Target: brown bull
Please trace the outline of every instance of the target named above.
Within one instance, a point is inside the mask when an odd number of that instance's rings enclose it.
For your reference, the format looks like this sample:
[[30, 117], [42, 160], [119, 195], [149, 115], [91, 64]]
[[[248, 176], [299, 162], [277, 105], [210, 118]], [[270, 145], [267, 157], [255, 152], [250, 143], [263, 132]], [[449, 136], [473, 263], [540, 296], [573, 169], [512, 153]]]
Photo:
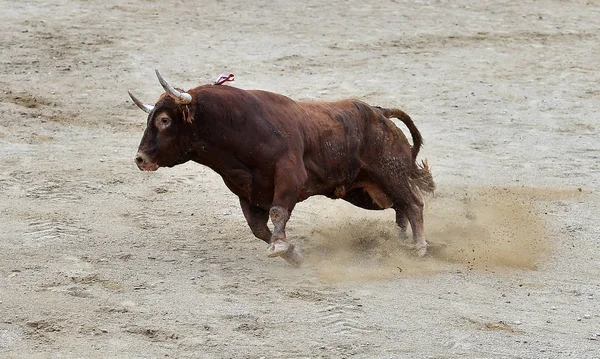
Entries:
[[[421, 135], [409, 116], [400, 110], [374, 107], [357, 100], [346, 100], [335, 102], [298, 102], [282, 95], [259, 90], [247, 91], [229, 86], [203, 85], [184, 92], [169, 85], [156, 71], [158, 79], [166, 91], [154, 106], [144, 104], [129, 93], [136, 105], [149, 114], [146, 128], [135, 159], [137, 166], [144, 171], [153, 171], [161, 167], [171, 167], [191, 160], [210, 167], [222, 177], [226, 186], [239, 197], [243, 213], [254, 235], [269, 244], [267, 250], [270, 257], [281, 256], [293, 265], [300, 265], [302, 258], [300, 251], [286, 240], [285, 227], [296, 204], [311, 196], [322, 195], [332, 198], [340, 198], [362, 208], [374, 210], [392, 208], [396, 211], [396, 221], [404, 236], [408, 221], [412, 229], [414, 242], [419, 255], [425, 255], [427, 244], [424, 236], [422, 191], [431, 192], [435, 186], [426, 162], [419, 165], [416, 158], [422, 143]], [[392, 116], [406, 123], [413, 139], [413, 148], [403, 133], [390, 120]], [[270, 218], [275, 228], [272, 234], [266, 223]]]

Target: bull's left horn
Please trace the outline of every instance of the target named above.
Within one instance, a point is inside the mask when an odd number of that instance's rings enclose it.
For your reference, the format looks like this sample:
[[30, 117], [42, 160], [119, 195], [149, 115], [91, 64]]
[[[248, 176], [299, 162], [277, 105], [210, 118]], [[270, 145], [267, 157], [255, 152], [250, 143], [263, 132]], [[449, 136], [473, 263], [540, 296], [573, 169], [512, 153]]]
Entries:
[[168, 94], [173, 97], [177, 100], [182, 104], [187, 104], [191, 103], [192, 99], [191, 95], [185, 92], [181, 92], [177, 90], [167, 83], [162, 77], [158, 71], [159, 70], [155, 70], [157, 76], [160, 83], [167, 93]]
[[128, 93], [131, 98], [136, 105], [145, 112], [148, 113], [150, 113], [154, 108], [155, 107], [147, 104], [142, 103], [139, 99], [138, 99], [130, 92], [128, 90]]

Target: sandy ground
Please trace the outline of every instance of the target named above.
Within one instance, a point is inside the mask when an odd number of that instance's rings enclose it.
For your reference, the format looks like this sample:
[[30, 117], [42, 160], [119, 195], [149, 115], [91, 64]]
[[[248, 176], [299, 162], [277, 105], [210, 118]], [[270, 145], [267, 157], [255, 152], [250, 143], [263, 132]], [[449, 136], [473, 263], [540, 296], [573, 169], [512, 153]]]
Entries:
[[[0, 0], [0, 358], [25, 358], [595, 358], [600, 357], [600, 227], [596, 218], [600, 210], [600, 3], [596, 1], [360, 1], [230, 1]], [[132, 161], [145, 125], [145, 115], [129, 101], [127, 89], [151, 104], [162, 92], [153, 70], [158, 69], [172, 83], [185, 89], [213, 81], [221, 72], [234, 72], [238, 88], [278, 91], [295, 99], [331, 100], [352, 97], [377, 105], [403, 108], [414, 118], [427, 143], [420, 156], [430, 160], [439, 189], [427, 202], [426, 233], [433, 246], [430, 256], [418, 260], [396, 235], [392, 211], [368, 212], [326, 198], [312, 198], [298, 205], [288, 227], [289, 238], [303, 248], [308, 262], [300, 270], [265, 255], [265, 244], [251, 236], [235, 197], [213, 171], [193, 163], [143, 174]]]

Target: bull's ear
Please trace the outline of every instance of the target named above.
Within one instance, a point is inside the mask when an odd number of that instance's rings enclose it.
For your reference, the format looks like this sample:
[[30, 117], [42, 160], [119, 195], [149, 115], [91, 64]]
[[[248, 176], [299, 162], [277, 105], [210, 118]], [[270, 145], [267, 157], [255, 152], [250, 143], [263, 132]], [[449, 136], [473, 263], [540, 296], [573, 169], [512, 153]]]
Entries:
[[142, 103], [139, 99], [138, 99], [130, 92], [128, 90], [128, 93], [131, 98], [136, 105], [145, 112], [148, 113], [150, 113], [154, 108], [155, 107], [147, 104]]
[[190, 108], [190, 106], [185, 106], [185, 108], [183, 110], [183, 115], [184, 121], [191, 124], [193, 122], [194, 116], [195, 115], [193, 109], [195, 107]]

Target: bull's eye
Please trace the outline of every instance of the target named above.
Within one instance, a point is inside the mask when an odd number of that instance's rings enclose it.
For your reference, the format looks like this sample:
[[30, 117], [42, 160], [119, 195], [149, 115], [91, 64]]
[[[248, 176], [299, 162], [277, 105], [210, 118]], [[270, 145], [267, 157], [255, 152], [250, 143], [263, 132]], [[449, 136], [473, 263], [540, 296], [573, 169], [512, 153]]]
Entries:
[[170, 117], [162, 116], [158, 118], [157, 117], [155, 124], [156, 122], [156, 127], [160, 130], [166, 129], [170, 125], [171, 121]]

